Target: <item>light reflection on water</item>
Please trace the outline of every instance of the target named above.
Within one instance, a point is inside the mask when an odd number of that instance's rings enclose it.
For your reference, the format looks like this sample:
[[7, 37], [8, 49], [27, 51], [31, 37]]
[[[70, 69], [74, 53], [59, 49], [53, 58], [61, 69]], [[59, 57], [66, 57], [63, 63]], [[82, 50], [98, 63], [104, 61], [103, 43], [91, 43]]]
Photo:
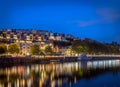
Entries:
[[70, 63], [48, 64], [39, 64], [27, 66], [17, 66], [2, 68], [0, 68], [0, 87], [63, 87], [68, 86], [68, 87], [76, 84], [80, 82], [80, 80], [85, 79], [87, 79], [89, 81], [97, 76], [98, 76], [107, 72], [119, 72], [120, 68], [120, 60], [102, 60], [104, 61], [99, 61], [77, 62]]

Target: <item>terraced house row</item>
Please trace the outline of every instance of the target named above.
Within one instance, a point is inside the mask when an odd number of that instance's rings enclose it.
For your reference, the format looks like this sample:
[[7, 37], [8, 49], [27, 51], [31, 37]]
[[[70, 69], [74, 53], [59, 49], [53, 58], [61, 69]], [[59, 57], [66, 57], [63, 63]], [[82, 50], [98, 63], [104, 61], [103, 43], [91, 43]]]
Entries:
[[12, 43], [14, 42], [19, 44], [21, 48], [22, 51], [21, 51], [24, 55], [28, 54], [31, 46], [36, 44], [40, 46], [41, 49], [44, 49], [46, 46], [51, 45], [53, 48], [55, 52], [57, 52], [62, 53], [63, 51], [66, 47], [61, 45], [60, 42], [63, 42], [68, 44], [72, 42], [73, 40], [78, 39], [80, 38], [77, 38], [69, 34], [67, 34], [55, 33], [44, 30], [27, 29], [26, 29], [1, 29], [0, 32], [0, 41], [2, 42], [9, 43], [7, 44]]

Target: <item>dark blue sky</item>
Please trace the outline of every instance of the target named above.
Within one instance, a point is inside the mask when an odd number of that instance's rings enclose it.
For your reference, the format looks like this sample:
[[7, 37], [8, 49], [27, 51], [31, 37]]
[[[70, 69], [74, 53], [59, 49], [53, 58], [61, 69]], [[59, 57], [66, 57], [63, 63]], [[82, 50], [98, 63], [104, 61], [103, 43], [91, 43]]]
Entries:
[[85, 37], [89, 38], [103, 42], [107, 42], [116, 41], [120, 42], [120, 0], [67, 0], [42, 0], [0, 0], [0, 28], [15, 28], [20, 29], [18, 28], [33, 29], [42, 29], [55, 32], [66, 33], [70, 34], [84, 38]]

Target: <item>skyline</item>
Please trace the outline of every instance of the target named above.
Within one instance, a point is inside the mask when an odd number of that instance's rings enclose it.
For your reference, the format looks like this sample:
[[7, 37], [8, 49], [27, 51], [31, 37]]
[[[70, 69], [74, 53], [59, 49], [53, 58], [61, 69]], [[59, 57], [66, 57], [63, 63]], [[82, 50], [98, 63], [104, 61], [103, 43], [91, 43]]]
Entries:
[[31, 29], [35, 29], [48, 30], [48, 31], [64, 33], [70, 34], [83, 38], [88, 38], [102, 42], [109, 42], [116, 41], [120, 43], [119, 38], [120, 40], [120, 34], [119, 36], [120, 30], [119, 31], [120, 26], [120, 7], [119, 5], [120, 1], [116, 0], [115, 1], [111, 0], [103, 0], [99, 1], [95, 0], [87, 1], [89, 0], [81, 1], [83, 0], [77, 1], [79, 0], [71, 1], [53, 1], [32, 0], [28, 1], [20, 0], [10, 0], [12, 1], [6, 0], [1, 0], [0, 3], [0, 14], [1, 12], [0, 19], [0, 28], [15, 28], [20, 29], [18, 28]]

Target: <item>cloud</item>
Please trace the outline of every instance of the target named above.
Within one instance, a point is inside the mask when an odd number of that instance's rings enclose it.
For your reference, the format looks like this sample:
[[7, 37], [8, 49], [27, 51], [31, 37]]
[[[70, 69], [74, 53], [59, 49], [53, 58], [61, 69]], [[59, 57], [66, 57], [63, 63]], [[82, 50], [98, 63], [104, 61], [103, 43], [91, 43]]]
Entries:
[[78, 23], [80, 27], [84, 27], [93, 25], [99, 22], [98, 20], [92, 20], [88, 21], [79, 21]]
[[78, 25], [81, 27], [85, 27], [97, 24], [102, 24], [100, 23], [104, 24], [109, 23], [113, 23], [119, 19], [120, 19], [120, 14], [117, 10], [113, 9], [103, 8], [102, 9], [98, 9], [97, 8], [96, 13], [99, 17], [99, 19], [94, 19], [96, 20], [92, 19], [94, 20], [82, 21], [78, 21]]
[[120, 18], [120, 14], [117, 10], [113, 9], [103, 8], [101, 9], [99, 9], [95, 12], [99, 13], [97, 14], [101, 16], [103, 21], [107, 22], [111, 21], [109, 22], [113, 22]]

